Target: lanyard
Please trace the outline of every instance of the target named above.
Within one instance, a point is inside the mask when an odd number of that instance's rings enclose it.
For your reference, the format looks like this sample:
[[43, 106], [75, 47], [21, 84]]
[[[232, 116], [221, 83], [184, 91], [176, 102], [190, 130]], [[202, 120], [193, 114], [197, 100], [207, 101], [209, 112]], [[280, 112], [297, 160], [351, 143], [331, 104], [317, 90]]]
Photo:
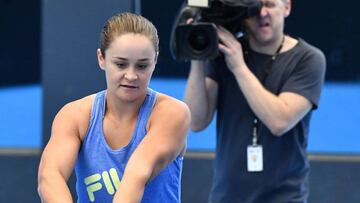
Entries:
[[[279, 54], [283, 46], [285, 38], [285, 36], [283, 36], [282, 41], [275, 53], [271, 58], [270, 62], [268, 64], [265, 68], [264, 74], [260, 81], [264, 86], [266, 81], [266, 80], [269, 75], [273, 64], [275, 60]], [[254, 125], [253, 130], [252, 141], [252, 145], [257, 145], [258, 138], [259, 138], [258, 134], [259, 124], [259, 119], [254, 114], [254, 119], [253, 123]]]

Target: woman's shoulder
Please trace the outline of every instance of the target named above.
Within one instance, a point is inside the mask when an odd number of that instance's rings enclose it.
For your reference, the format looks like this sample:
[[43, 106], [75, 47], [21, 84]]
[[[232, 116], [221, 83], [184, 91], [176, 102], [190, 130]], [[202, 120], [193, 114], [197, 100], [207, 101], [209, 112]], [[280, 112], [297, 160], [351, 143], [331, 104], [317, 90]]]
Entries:
[[72, 101], [64, 105], [60, 110], [57, 115], [57, 117], [61, 116], [62, 117], [70, 122], [74, 122], [72, 123], [75, 124], [79, 131], [80, 136], [84, 136], [87, 130], [90, 119], [92, 104], [95, 98], [96, 94], [92, 94], [84, 97], [83, 98]]
[[177, 99], [173, 97], [160, 93], [159, 92], [147, 125], [148, 133], [152, 129], [158, 132], [156, 134], [160, 135], [160, 134], [166, 137], [171, 136], [175, 139], [182, 139], [186, 137], [186, 133], [189, 128], [190, 124], [190, 111], [188, 107], [184, 102]]
[[188, 108], [186, 104], [182, 101], [177, 99], [177, 98], [167, 95], [163, 93], [158, 93], [157, 100], [155, 104], [155, 106], [159, 106], [161, 108], [166, 108], [164, 109], [170, 108], [168, 109], [179, 108], [177, 109], [187, 110]]
[[156, 101], [154, 105], [153, 112], [156, 116], [171, 116], [175, 118], [176, 117], [182, 117], [182, 119], [186, 119], [190, 114], [190, 111], [188, 107], [184, 102], [177, 99], [171, 96], [162, 93], [158, 93], [158, 95]]
[[92, 94], [76, 100], [69, 102], [63, 106], [61, 110], [63, 110], [71, 112], [75, 114], [81, 114], [91, 110], [92, 103], [95, 97], [95, 94]]

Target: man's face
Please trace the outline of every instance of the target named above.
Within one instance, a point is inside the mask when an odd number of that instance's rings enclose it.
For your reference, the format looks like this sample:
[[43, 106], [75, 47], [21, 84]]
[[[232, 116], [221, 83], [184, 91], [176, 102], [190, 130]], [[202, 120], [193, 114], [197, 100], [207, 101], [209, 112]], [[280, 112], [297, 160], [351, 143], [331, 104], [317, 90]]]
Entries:
[[261, 10], [259, 15], [245, 20], [245, 22], [250, 38], [260, 44], [267, 44], [277, 40], [278, 38], [282, 37], [284, 25], [284, 20], [290, 13], [291, 8], [291, 4], [289, 0], [262, 0], [263, 6]]

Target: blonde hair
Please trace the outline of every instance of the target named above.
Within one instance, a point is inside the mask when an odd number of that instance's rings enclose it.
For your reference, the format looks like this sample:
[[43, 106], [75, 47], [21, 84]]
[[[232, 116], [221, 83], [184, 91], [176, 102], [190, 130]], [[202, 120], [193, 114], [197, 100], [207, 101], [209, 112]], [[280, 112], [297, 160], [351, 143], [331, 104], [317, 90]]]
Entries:
[[159, 38], [157, 32], [157, 30], [153, 24], [147, 19], [139, 15], [131, 13], [126, 12], [120, 13], [108, 19], [103, 28], [101, 32], [99, 42], [99, 46], [102, 54], [105, 58], [105, 52], [115, 38], [123, 34], [131, 33], [143, 35], [147, 37], [152, 41], [156, 54], [156, 56], [159, 51]]

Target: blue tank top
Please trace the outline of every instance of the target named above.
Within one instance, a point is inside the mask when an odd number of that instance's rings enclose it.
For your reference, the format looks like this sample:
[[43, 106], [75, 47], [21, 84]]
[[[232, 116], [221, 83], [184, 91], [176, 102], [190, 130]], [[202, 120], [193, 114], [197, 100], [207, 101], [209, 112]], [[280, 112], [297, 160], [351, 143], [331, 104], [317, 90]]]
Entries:
[[[156, 99], [157, 93], [149, 88], [146, 97], [140, 108], [136, 126], [130, 141], [127, 145], [119, 149], [114, 150], [110, 148], [105, 139], [103, 132], [103, 122], [105, 106], [106, 94], [105, 90], [97, 93], [93, 103], [89, 125], [87, 134], [84, 139], [80, 149], [76, 163], [75, 170], [77, 180], [76, 185], [76, 189], [78, 197], [78, 203], [96, 202], [99, 203], [111, 203], [114, 195], [122, 178], [125, 167], [130, 157], [139, 144], [146, 135], [146, 125]], [[146, 185], [143, 197], [141, 203], [156, 203], [161, 202], [172, 203], [176, 203], [180, 202], [180, 188], [183, 157], [180, 155], [165, 168], [150, 182]]]

